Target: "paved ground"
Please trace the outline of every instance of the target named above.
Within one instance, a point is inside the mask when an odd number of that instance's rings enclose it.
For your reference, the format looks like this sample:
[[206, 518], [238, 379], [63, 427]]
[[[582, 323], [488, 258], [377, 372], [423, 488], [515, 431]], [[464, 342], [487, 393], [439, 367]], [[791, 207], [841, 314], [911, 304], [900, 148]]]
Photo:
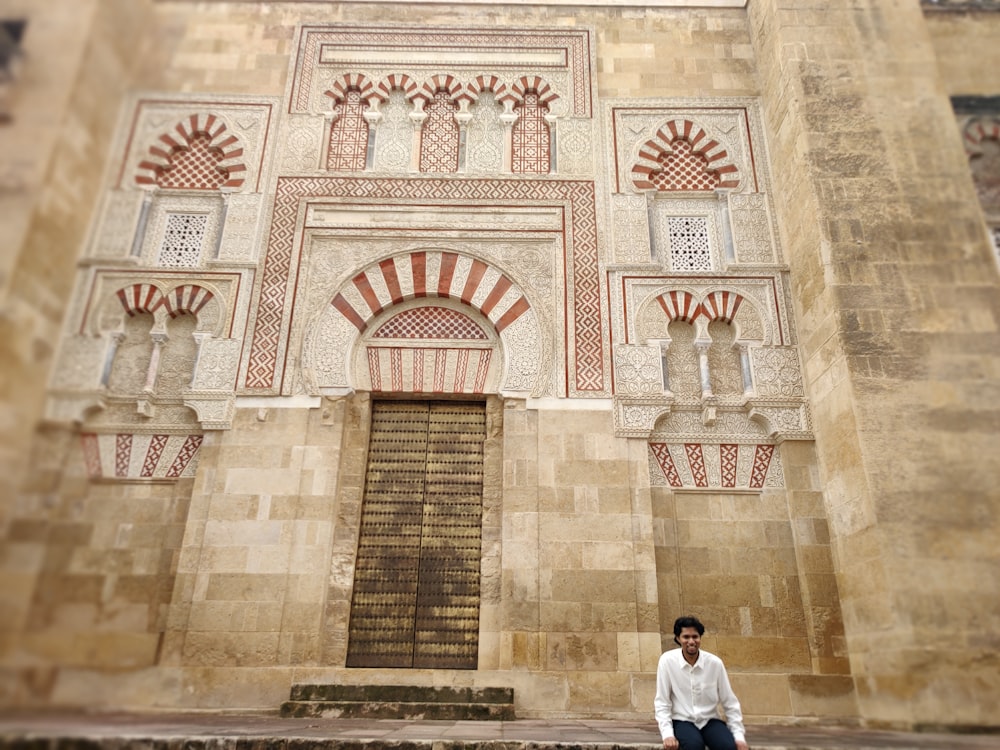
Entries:
[[[355, 750], [362, 746], [400, 750], [451, 750], [463, 743], [474, 744], [477, 750], [541, 750], [560, 747], [576, 750], [609, 750], [613, 747], [653, 749], [660, 744], [654, 723], [595, 720], [436, 721], [348, 719], [287, 719], [261, 714], [123, 714], [79, 715], [60, 713], [7, 713], [0, 713], [0, 748], [77, 748], [82, 747], [135, 748], [320, 748]], [[749, 726], [748, 735], [752, 749], [763, 750], [1000, 750], [1000, 734], [953, 734], [892, 732], [833, 727]]]

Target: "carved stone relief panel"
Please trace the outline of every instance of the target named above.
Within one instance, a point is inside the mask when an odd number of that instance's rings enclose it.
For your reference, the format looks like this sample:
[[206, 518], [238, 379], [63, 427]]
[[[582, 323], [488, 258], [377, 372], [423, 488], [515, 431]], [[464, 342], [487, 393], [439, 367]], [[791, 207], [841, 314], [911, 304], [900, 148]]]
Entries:
[[155, 323], [153, 315], [146, 313], [141, 313], [125, 318], [123, 331], [112, 361], [107, 385], [110, 392], [125, 395], [135, 395], [141, 393], [145, 387], [149, 365], [154, 347], [151, 331]]
[[255, 262], [262, 243], [262, 222], [265, 218], [263, 194], [258, 193], [248, 194], [237, 193], [224, 196], [225, 208], [225, 219], [222, 240], [218, 247], [217, 261], [242, 264]]
[[[427, 263], [447, 252], [458, 258], [445, 295], [458, 298], [491, 289], [490, 266], [525, 292], [527, 308], [509, 321], [504, 336], [513, 336], [534, 314], [543, 333], [541, 380], [563, 382], [562, 391], [584, 396], [608, 395], [610, 363], [598, 260], [598, 241], [593, 182], [553, 180], [316, 177], [279, 179], [268, 249], [251, 319], [254, 327], [240, 375], [247, 393], [289, 393], [310, 388], [310, 377], [321, 387], [347, 387], [335, 379], [351, 374], [325, 357], [322, 361], [312, 355], [330, 354], [326, 338], [352, 334], [342, 323], [322, 318], [339, 292], [360, 320], [394, 300], [393, 289], [405, 290], [416, 272], [407, 269], [415, 252], [427, 251]], [[364, 275], [373, 288], [362, 292], [354, 278], [369, 264], [372, 269], [401, 255], [408, 259], [394, 271], [400, 278], [390, 281], [387, 269]], [[324, 331], [323, 342], [310, 342], [302, 327]], [[504, 312], [493, 299], [490, 320]], [[519, 369], [508, 359], [508, 373]], [[305, 242], [294, 240], [304, 232]], [[304, 249], [311, 257], [299, 258]]]
[[522, 77], [541, 75], [562, 101], [568, 102], [566, 116], [590, 117], [592, 112], [594, 56], [593, 30], [584, 28], [561, 29], [469, 28], [418, 28], [350, 25], [304, 26], [300, 35], [291, 90], [290, 113], [320, 113], [330, 107], [326, 94], [345, 73], [356, 74], [371, 82], [386, 82], [391, 75], [404, 76], [420, 85], [442, 70], [447, 70], [465, 86], [485, 70], [511, 87]]
[[500, 118], [503, 108], [491, 91], [485, 91], [480, 94], [475, 107], [471, 109], [472, 118], [466, 128], [467, 132], [466, 164], [468, 173], [473, 174], [494, 173], [502, 171], [504, 151], [504, 126]]
[[620, 264], [632, 264], [647, 263], [652, 260], [647, 201], [645, 197], [640, 195], [621, 195], [612, 196], [611, 208], [612, 212], [613, 262]]
[[798, 351], [795, 347], [767, 347], [751, 349], [750, 354], [756, 392], [760, 396], [766, 398], [791, 399], [800, 399], [804, 397], [804, 391]]
[[232, 338], [217, 338], [211, 337], [203, 340], [200, 345], [197, 364], [191, 386], [192, 390], [198, 392], [215, 392], [234, 393], [238, 371], [241, 340]]
[[284, 118], [280, 126], [276, 158], [281, 174], [310, 173], [315, 172], [321, 168], [320, 159], [324, 129], [324, 119], [318, 116], [298, 115], [289, 115]]
[[729, 211], [732, 228], [736, 259], [737, 263], [754, 264], [770, 264], [775, 262], [775, 250], [777, 246], [773, 231], [773, 221], [770, 215], [766, 194], [762, 193], [734, 193], [729, 195]]
[[596, 169], [595, 159], [598, 153], [594, 146], [596, 141], [593, 131], [595, 124], [591, 119], [567, 117], [556, 119], [557, 145], [556, 173], [563, 175], [582, 175], [593, 174]]
[[407, 172], [413, 161], [412, 153], [414, 137], [414, 124], [409, 117], [412, 107], [402, 91], [393, 91], [389, 96], [389, 100], [382, 108], [383, 118], [378, 127], [373, 167], [375, 171], [396, 172]]
[[105, 195], [96, 232], [90, 243], [92, 257], [99, 258], [124, 258], [130, 255], [145, 192], [131, 189], [108, 190]]
[[190, 389], [196, 359], [198, 352], [198, 343], [193, 333], [198, 320], [192, 315], [183, 314], [167, 321], [166, 330], [167, 338], [162, 348], [161, 361], [155, 387], [158, 394], [179, 394]]
[[740, 396], [744, 392], [740, 354], [735, 342], [736, 328], [730, 324], [722, 321], [713, 321], [708, 324], [708, 332], [711, 342], [708, 351], [708, 365], [712, 393], [718, 397], [731, 396]]
[[695, 344], [696, 329], [693, 325], [685, 321], [675, 320], [670, 322], [667, 330], [671, 341], [666, 353], [667, 375], [666, 379], [669, 390], [674, 396], [684, 400], [694, 401], [700, 398], [702, 393], [698, 354]]
[[616, 344], [615, 349], [615, 364], [616, 392], [629, 397], [645, 397], [663, 395], [663, 386], [661, 352], [659, 346], [647, 346]]

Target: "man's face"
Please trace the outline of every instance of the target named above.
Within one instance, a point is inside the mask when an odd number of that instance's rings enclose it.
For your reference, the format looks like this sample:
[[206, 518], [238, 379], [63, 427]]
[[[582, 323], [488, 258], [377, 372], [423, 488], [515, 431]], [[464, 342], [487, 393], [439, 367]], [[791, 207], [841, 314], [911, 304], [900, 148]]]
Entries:
[[684, 627], [678, 636], [678, 640], [685, 658], [690, 662], [696, 660], [700, 651], [700, 636], [696, 628], [692, 627]]

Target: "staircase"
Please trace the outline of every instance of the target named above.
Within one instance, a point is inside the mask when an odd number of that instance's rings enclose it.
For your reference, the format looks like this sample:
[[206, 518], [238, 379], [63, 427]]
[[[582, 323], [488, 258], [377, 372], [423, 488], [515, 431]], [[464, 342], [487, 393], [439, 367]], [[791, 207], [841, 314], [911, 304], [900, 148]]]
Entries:
[[282, 704], [280, 713], [282, 717], [456, 720], [514, 720], [514, 688], [486, 687], [434, 687], [395, 685], [345, 685], [301, 684], [292, 686], [290, 700]]

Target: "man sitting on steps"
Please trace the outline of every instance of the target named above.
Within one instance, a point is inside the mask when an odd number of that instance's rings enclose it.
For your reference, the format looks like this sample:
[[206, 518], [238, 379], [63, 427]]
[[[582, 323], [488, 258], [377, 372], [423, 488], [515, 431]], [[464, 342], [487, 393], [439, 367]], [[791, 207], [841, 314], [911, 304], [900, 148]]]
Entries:
[[[665, 750], [749, 750], [745, 738], [740, 704], [730, 685], [725, 666], [720, 658], [699, 648], [705, 627], [696, 617], [679, 617], [674, 624], [674, 641], [681, 647], [662, 653], [658, 663], [654, 710]], [[725, 723], [721, 720], [719, 712], [720, 703], [725, 713]]]

